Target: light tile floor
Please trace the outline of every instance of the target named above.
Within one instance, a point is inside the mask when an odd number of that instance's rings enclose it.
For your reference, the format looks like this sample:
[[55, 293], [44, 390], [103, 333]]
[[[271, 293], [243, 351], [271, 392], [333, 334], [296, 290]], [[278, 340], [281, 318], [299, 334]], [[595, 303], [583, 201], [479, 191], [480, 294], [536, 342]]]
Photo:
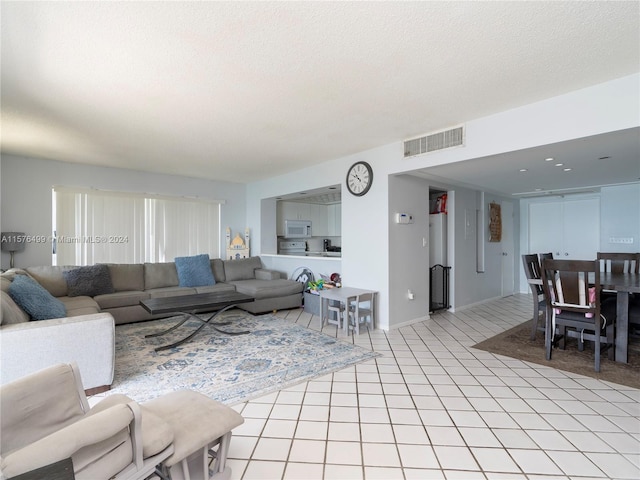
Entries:
[[[333, 326], [324, 327], [323, 332], [383, 353], [381, 357], [233, 407], [245, 417], [245, 423], [234, 431], [229, 456], [233, 479], [339, 480], [354, 479], [580, 479], [595, 478], [640, 479], [640, 391], [473, 349], [469, 347], [530, 318], [531, 297], [519, 294], [454, 313], [444, 312], [433, 314], [431, 319], [389, 332], [363, 329], [358, 337], [347, 336]], [[319, 319], [299, 309], [279, 312], [277, 316], [319, 330]]]

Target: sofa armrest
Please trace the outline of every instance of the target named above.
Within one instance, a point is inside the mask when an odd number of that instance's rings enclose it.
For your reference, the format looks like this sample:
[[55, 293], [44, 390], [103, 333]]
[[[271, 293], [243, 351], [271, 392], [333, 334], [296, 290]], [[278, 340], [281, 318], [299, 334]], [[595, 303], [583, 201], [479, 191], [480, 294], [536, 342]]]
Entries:
[[79, 316], [4, 325], [0, 329], [0, 363], [2, 367], [0, 374], [0, 383], [3, 384], [55, 364], [77, 362], [85, 390], [112, 384], [114, 373], [115, 343], [115, 326], [113, 316], [108, 313], [99, 313]]
[[280, 272], [273, 270], [259, 268], [254, 270], [255, 274], [255, 278], [258, 280], [270, 280], [278, 279], [282, 278]]
[[[136, 444], [141, 445], [135, 438], [135, 427], [140, 425], [140, 410], [136, 403], [115, 405], [103, 411], [84, 418], [41, 439], [12, 452], [2, 458], [2, 473], [7, 477], [12, 477], [50, 464], [71, 457], [83, 449], [102, 444], [93, 454], [103, 455], [105, 451], [109, 451], [109, 441], [115, 449], [126, 437], [132, 437], [131, 463], [141, 462], [141, 451], [135, 451]], [[96, 459], [85, 458], [84, 461], [91, 461]], [[134, 458], [134, 451], [139, 458]]]

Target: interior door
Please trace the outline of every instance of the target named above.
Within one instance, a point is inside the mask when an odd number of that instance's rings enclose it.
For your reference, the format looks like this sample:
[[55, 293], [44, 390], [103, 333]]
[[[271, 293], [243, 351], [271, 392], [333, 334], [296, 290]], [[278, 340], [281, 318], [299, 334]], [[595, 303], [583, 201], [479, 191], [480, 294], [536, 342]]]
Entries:
[[564, 221], [563, 238], [563, 250], [557, 258], [588, 260], [596, 259], [599, 248], [600, 236], [600, 205], [599, 198], [589, 198], [577, 200], [565, 200], [563, 207], [563, 217]]
[[502, 297], [508, 296], [514, 294], [514, 281], [515, 277], [514, 272], [515, 250], [514, 243], [513, 220], [513, 204], [510, 202], [501, 202], [502, 224]]
[[553, 252], [554, 256], [559, 252], [563, 250], [563, 232], [552, 219], [557, 218], [561, 218], [563, 209], [561, 200], [549, 202], [531, 203], [529, 206], [529, 248], [527, 253], [534, 253]]

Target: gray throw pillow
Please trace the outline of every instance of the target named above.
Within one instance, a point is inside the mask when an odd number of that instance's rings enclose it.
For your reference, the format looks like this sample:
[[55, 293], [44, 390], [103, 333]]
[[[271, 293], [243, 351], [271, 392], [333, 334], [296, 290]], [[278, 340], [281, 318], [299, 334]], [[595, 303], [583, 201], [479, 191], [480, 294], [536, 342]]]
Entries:
[[68, 291], [68, 296], [88, 296], [93, 297], [99, 295], [113, 293], [115, 291], [112, 283], [108, 266], [103, 264], [73, 268], [62, 273], [67, 283]]
[[63, 303], [52, 295], [34, 280], [25, 275], [17, 275], [10, 286], [8, 292], [11, 297], [20, 308], [26, 312], [34, 320], [44, 320], [54, 318], [66, 317], [66, 309]]

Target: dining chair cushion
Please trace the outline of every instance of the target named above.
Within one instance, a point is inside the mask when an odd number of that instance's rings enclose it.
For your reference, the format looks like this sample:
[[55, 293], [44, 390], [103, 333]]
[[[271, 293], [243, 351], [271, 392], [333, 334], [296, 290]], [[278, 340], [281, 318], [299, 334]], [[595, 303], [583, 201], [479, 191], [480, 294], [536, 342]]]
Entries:
[[[617, 305], [615, 299], [610, 299], [614, 301], [608, 299], [601, 304], [601, 310], [600, 315], [603, 321], [602, 328], [604, 330], [608, 326], [615, 322]], [[560, 316], [566, 319], [570, 319], [578, 321], [584, 320], [584, 318], [592, 318], [592, 316], [588, 316], [582, 313], [565, 310], [564, 311], [556, 312], [556, 316]]]

